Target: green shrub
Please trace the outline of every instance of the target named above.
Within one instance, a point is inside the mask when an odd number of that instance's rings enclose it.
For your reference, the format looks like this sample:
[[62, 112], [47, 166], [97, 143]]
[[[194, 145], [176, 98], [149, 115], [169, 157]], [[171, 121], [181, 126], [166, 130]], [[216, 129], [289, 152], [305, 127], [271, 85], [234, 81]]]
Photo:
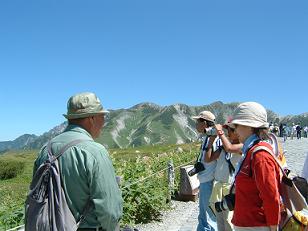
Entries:
[[[167, 179], [167, 170], [160, 171], [166, 168], [169, 160], [173, 160], [174, 168], [194, 159], [195, 154], [191, 153], [184, 153], [180, 154], [172, 152], [162, 154], [152, 155], [144, 157], [139, 156], [134, 160], [130, 160], [114, 161], [115, 167], [117, 171], [117, 175], [123, 176], [122, 183], [122, 195], [124, 200], [122, 224], [148, 223], [154, 220], [159, 220], [162, 212], [171, 206], [167, 203], [169, 190]], [[175, 187], [178, 187], [179, 179], [179, 167], [176, 171]]]
[[1, 159], [0, 162], [0, 180], [10, 179], [15, 177], [19, 174], [23, 172], [25, 166], [24, 162], [19, 161], [15, 160], [5, 159]]
[[24, 222], [24, 209], [23, 205], [15, 205], [5, 211], [0, 211], [0, 229], [1, 231], [3, 227], [6, 231], [6, 229], [16, 227], [23, 224]]
[[[125, 224], [130, 223], [145, 223], [159, 219], [162, 210], [165, 210], [168, 206], [166, 201], [168, 190], [168, 186], [165, 173], [158, 174], [146, 179], [144, 179], [157, 171], [159, 166], [154, 163], [155, 158], [151, 158], [146, 161], [138, 157], [135, 162], [121, 162], [122, 167], [118, 166], [117, 170], [122, 171], [120, 174], [124, 177], [124, 180], [122, 188], [122, 194], [124, 201], [123, 214], [123, 218], [122, 222]], [[134, 183], [140, 180], [140, 182], [135, 184]]]

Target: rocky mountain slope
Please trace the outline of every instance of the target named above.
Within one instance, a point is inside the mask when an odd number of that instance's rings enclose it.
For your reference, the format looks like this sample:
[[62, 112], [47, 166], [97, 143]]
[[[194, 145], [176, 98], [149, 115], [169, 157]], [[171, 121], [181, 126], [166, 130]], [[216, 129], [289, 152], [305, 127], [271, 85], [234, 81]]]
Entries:
[[[97, 141], [109, 148], [122, 148], [132, 146], [149, 145], [175, 143], [179, 144], [188, 142], [192, 140], [196, 140], [198, 136], [195, 130], [195, 122], [191, 117], [198, 114], [201, 110], [207, 110], [212, 111], [216, 116], [217, 123], [223, 123], [227, 117], [232, 114], [238, 103], [233, 103], [225, 104], [221, 102], [215, 102], [211, 104], [202, 106], [190, 106], [183, 104], [176, 104], [168, 106], [161, 106], [151, 103], [140, 103], [128, 109], [111, 110], [109, 115], [107, 116], [105, 126], [101, 135]], [[64, 122], [40, 136], [30, 135], [24, 135], [12, 141], [0, 142], [0, 152], [5, 150], [16, 149], [38, 149], [49, 139], [62, 132], [68, 123]], [[290, 124], [293, 122], [297, 123], [308, 124], [308, 112], [301, 115], [281, 117], [268, 109], [268, 121], [277, 121], [277, 119], [281, 122]]]

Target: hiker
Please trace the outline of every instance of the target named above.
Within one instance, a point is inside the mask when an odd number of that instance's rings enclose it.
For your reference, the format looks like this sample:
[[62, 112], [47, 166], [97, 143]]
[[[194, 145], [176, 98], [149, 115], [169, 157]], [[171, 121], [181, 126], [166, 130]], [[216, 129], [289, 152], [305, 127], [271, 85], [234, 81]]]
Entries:
[[302, 128], [299, 123], [296, 127], [296, 131], [297, 139], [301, 139], [301, 132]]
[[296, 133], [296, 129], [297, 125], [294, 123], [292, 123], [291, 132], [291, 138], [293, 141], [293, 137], [294, 137]]
[[235, 130], [239, 137], [239, 141], [243, 144], [243, 157], [236, 170], [235, 183], [235, 197], [234, 212], [232, 222], [236, 231], [240, 231], [256, 230], [260, 231], [277, 230], [279, 222], [280, 212], [280, 196], [278, 186], [280, 182], [280, 170], [277, 163], [274, 158], [269, 152], [273, 152], [271, 145], [263, 140], [267, 138], [268, 130], [269, 125], [267, 121], [267, 113], [264, 107], [258, 103], [254, 102], [247, 102], [239, 105], [234, 112], [231, 123], [235, 126]]
[[209, 163], [205, 163], [205, 154], [209, 140], [212, 135], [217, 135], [214, 129], [215, 116], [211, 112], [207, 111], [202, 111], [199, 115], [191, 118], [196, 119], [196, 128], [198, 132], [204, 136], [198, 160], [200, 166], [199, 169], [196, 169], [198, 174], [197, 176], [200, 182], [199, 193], [199, 211], [197, 231], [213, 231], [217, 230], [216, 220], [215, 216], [209, 206], [209, 200], [212, 193], [214, 174], [216, 166], [216, 160]]
[[[79, 231], [101, 230], [112, 231], [116, 230], [119, 222], [122, 216], [122, 198], [121, 193], [116, 181], [115, 171], [108, 153], [104, 146], [92, 140], [99, 137], [105, 121], [104, 115], [109, 112], [104, 110], [99, 99], [95, 94], [86, 92], [74, 95], [68, 100], [67, 107], [67, 112], [64, 116], [68, 121], [68, 125], [64, 132], [60, 134], [51, 140], [51, 148], [53, 153], [57, 153], [64, 146], [74, 140], [83, 140], [65, 151], [59, 158], [60, 173], [63, 187], [69, 208], [76, 220], [79, 218], [88, 202], [90, 202], [90, 208], [83, 221], [78, 228]], [[41, 150], [35, 162], [33, 172], [35, 173], [38, 168], [48, 157], [46, 144]]]
[[[211, 208], [215, 211], [217, 221], [217, 225], [218, 231], [232, 231], [233, 227], [231, 221], [232, 214], [221, 202], [224, 196], [229, 194], [231, 184], [236, 165], [241, 157], [241, 150], [242, 144], [239, 144], [238, 138], [230, 124], [227, 123], [223, 126], [217, 123], [215, 126], [218, 137], [219, 137], [214, 144], [213, 148], [212, 153], [205, 153], [212, 156], [207, 161], [212, 161], [217, 159], [217, 164], [214, 175], [214, 184], [210, 200], [210, 204]], [[234, 151], [235, 149], [238, 154], [232, 154], [230, 150]], [[223, 132], [223, 127], [228, 131], [226, 136], [224, 130]], [[229, 137], [230, 141], [228, 140], [227, 136]], [[208, 146], [209, 149], [212, 146]]]
[[308, 126], [305, 126], [303, 130], [304, 132], [304, 137], [307, 138], [308, 134]]
[[283, 137], [283, 141], [286, 142], [289, 132], [289, 129], [287, 125], [285, 124], [284, 123], [282, 129]]
[[283, 125], [284, 127], [283, 123], [280, 123], [279, 128], [279, 137], [283, 137]]

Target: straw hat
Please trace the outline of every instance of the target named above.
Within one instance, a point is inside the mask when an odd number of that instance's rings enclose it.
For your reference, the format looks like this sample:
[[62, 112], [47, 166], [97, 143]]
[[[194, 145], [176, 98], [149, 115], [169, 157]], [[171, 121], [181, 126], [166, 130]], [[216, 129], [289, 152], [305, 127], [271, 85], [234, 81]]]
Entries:
[[215, 122], [215, 115], [209, 111], [203, 111], [201, 112], [200, 112], [198, 116], [194, 116], [191, 118], [196, 119], [203, 119], [208, 121]]

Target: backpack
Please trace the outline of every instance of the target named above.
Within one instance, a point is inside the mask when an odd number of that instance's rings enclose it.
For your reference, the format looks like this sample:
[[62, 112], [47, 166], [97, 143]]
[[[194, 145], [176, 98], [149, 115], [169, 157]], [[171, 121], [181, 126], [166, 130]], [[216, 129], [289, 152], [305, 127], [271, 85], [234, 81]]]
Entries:
[[294, 183], [298, 189], [305, 199], [308, 204], [308, 183], [306, 179], [302, 177], [298, 176], [295, 176], [293, 179]]
[[[264, 146], [259, 146], [253, 149], [251, 156], [251, 161], [255, 153], [261, 150], [263, 150], [273, 156], [281, 171], [282, 175], [282, 179], [279, 186], [280, 187], [281, 205], [281, 216], [279, 224], [279, 230], [286, 231], [302, 231], [307, 230], [308, 216], [300, 212], [304, 209], [308, 207], [305, 199], [302, 194], [299, 190], [296, 185], [296, 178], [290, 179], [288, 175], [286, 167], [283, 167], [282, 164], [286, 166], [285, 159], [284, 155], [277, 148], [279, 147], [279, 143], [276, 137], [271, 133], [269, 142], [273, 148], [273, 151], [268, 148]], [[280, 158], [282, 158], [282, 163]]]
[[268, 134], [269, 138], [267, 141], [271, 146], [273, 150], [273, 153], [277, 160], [278, 160], [280, 165], [281, 165], [284, 170], [287, 169], [288, 165], [287, 167], [286, 159], [284, 153], [285, 153], [282, 146], [278, 140], [277, 136], [275, 134], [271, 133]]
[[61, 183], [61, 178], [60, 176], [58, 159], [63, 153], [71, 147], [85, 140], [78, 139], [71, 142], [62, 147], [58, 154], [54, 155], [51, 148], [51, 142], [49, 141], [47, 146], [48, 154], [48, 159], [42, 164], [38, 168], [32, 180], [29, 193], [28, 193], [25, 205], [25, 231], [75, 231], [83, 220], [89, 206], [89, 201], [87, 204], [80, 218], [76, 221], [67, 204], [66, 198]]

